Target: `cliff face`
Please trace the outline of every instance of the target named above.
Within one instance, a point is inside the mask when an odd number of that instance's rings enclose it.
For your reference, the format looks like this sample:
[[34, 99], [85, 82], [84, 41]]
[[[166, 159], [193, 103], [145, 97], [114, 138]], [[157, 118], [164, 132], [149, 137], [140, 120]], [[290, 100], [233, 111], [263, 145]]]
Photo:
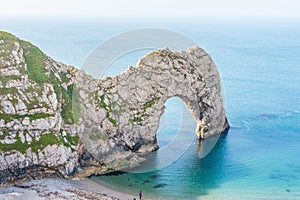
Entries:
[[61, 63], [55, 62], [30, 43], [23, 41], [8, 33], [0, 32], [0, 182], [12, 180], [25, 176], [29, 173], [34, 171], [47, 170], [60, 174], [71, 174], [78, 164], [78, 154], [76, 150], [78, 147], [79, 138], [73, 130], [73, 119], [71, 113], [71, 92], [74, 80], [74, 69]]
[[164, 103], [168, 98], [176, 96], [181, 98], [185, 103], [198, 124], [196, 134], [203, 138], [225, 131], [228, 127], [221, 92], [220, 78], [216, 67], [208, 54], [197, 46], [181, 52], [173, 52], [167, 49], [151, 52], [141, 59], [137, 65], [114, 77], [108, 77], [101, 79], [93, 79], [82, 71], [55, 61], [43, 53], [35, 46], [27, 42], [23, 41], [8, 33], [0, 32], [0, 179], [1, 183], [39, 174], [53, 174], [65, 177], [73, 175], [83, 176], [129, 166], [138, 159], [137, 154], [153, 151], [158, 148], [155, 135], [159, 124], [159, 119], [164, 111]]

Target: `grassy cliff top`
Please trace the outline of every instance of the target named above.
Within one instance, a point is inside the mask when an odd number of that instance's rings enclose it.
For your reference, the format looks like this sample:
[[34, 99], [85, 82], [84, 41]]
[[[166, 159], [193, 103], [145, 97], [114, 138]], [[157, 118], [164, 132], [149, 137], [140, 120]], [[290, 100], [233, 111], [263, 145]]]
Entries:
[[[39, 96], [42, 96], [42, 92], [47, 93], [45, 90], [46, 85], [52, 85], [58, 101], [62, 104], [62, 115], [65, 120], [70, 123], [73, 122], [71, 113], [72, 97], [71, 91], [72, 87], [70, 78], [71, 74], [68, 70], [68, 66], [57, 63], [55, 65], [51, 64], [55, 61], [48, 57], [36, 46], [27, 41], [22, 40], [10, 33], [4, 31], [0, 31], [0, 70], [4, 73], [0, 73], [0, 102], [1, 104], [1, 95], [11, 95], [13, 99], [11, 104], [15, 105], [18, 103], [18, 99], [22, 99], [22, 95], [20, 92], [20, 82], [22, 87], [23, 86], [28, 89], [21, 89], [28, 97], [29, 102], [25, 103], [28, 111], [44, 107], [48, 109], [51, 108], [51, 105], [45, 105], [48, 103], [39, 101]], [[17, 81], [16, 85], [12, 85], [12, 81]], [[0, 113], [3, 113], [3, 111], [0, 104]], [[63, 84], [68, 86], [68, 89], [65, 85], [63, 88]], [[38, 96], [34, 97], [36, 93]]]
[[11, 41], [18, 41], [19, 39], [17, 37], [10, 33], [4, 31], [0, 31], [0, 40]]
[[[29, 42], [22, 40], [21, 40], [15, 36], [7, 32], [1, 31], [0, 32], [0, 53], [1, 51], [0, 57], [2, 57], [5, 61], [9, 62], [12, 58], [11, 57], [11, 52], [16, 51], [18, 50], [17, 46], [20, 46], [23, 50], [23, 56], [27, 65], [27, 67], [29, 78], [37, 83], [42, 83], [48, 80], [48, 78], [45, 74], [46, 72], [46, 68], [45, 70], [46, 65], [45, 61], [46, 59], [46, 55], [37, 47]], [[0, 67], [5, 68], [6, 66], [2, 64]], [[26, 73], [23, 69], [22, 73]]]

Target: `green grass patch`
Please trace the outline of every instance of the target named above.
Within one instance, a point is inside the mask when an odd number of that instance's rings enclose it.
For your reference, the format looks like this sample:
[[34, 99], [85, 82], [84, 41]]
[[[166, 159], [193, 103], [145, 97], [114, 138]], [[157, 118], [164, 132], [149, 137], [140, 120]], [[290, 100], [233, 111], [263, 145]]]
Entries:
[[6, 85], [8, 81], [13, 80], [21, 80], [21, 77], [17, 75], [11, 75], [7, 76], [0, 76], [0, 81], [4, 87]]
[[[70, 77], [69, 79], [66, 74], [62, 73], [60, 74], [61, 82], [63, 83], [67, 83], [70, 81]], [[70, 74], [70, 72], [71, 71], [67, 70], [67, 73]]]
[[43, 83], [48, 82], [49, 78], [46, 74], [47, 71], [45, 67], [45, 54], [37, 47], [26, 41], [24, 41], [20, 40], [20, 43], [24, 50], [24, 55], [25, 61], [27, 65], [28, 74], [29, 78], [39, 84]]
[[[4, 50], [5, 51], [0, 53], [0, 57], [10, 59], [11, 51], [13, 48], [14, 50], [15, 44], [14, 44], [17, 40], [18, 42], [18, 38], [11, 34], [7, 32], [1, 31], [0, 32], [0, 40], [3, 40], [4, 42], [4, 43], [0, 45], [0, 50]], [[6, 67], [8, 66], [0, 65], [0, 68]]]
[[28, 117], [31, 123], [34, 120], [44, 118], [52, 117], [56, 116], [53, 114], [43, 113], [27, 114], [22, 115], [16, 114], [8, 114], [0, 113], [0, 119], [4, 119], [5, 123], [6, 123], [12, 120], [13, 119], [22, 119], [26, 117]]
[[52, 71], [50, 73], [50, 79], [52, 83], [54, 88], [54, 93], [55, 91], [58, 101], [62, 100], [61, 99], [61, 91], [62, 89], [59, 81]]
[[18, 40], [18, 38], [10, 33], [4, 31], [0, 31], [0, 40], [9, 41], [13, 41], [13, 42]]
[[[32, 152], [36, 153], [40, 150], [44, 149], [46, 146], [55, 144], [59, 146], [62, 145], [73, 148], [72, 147], [73, 145], [77, 145], [79, 142], [79, 136], [73, 136], [68, 133], [67, 133], [65, 137], [60, 134], [56, 134], [58, 133], [52, 131], [52, 132], [40, 135], [39, 141], [34, 138], [32, 138], [32, 140], [30, 144], [26, 142], [22, 143], [20, 138], [20, 134], [18, 132], [16, 138], [16, 142], [11, 144], [4, 144], [0, 142], [0, 151], [4, 151], [5, 152], [15, 150], [20, 152], [24, 154], [25, 153], [27, 149], [31, 148]], [[9, 131], [5, 130], [8, 131], [5, 133], [7, 136], [8, 132]], [[4, 129], [1, 131], [4, 133]], [[23, 134], [26, 134], [25, 130]]]
[[109, 121], [114, 125], [118, 124], [117, 123], [117, 121], [111, 118], [108, 118]]
[[56, 135], [55, 132], [49, 132], [51, 133], [41, 135], [39, 140], [35, 140], [34, 137], [30, 144], [26, 143], [22, 143], [18, 132], [17, 135], [15, 139], [18, 140], [14, 143], [10, 144], [4, 144], [0, 143], [0, 150], [5, 152], [15, 150], [20, 152], [24, 154], [25, 153], [27, 149], [31, 148], [33, 153], [34, 152], [37, 153], [39, 149], [41, 150], [45, 148], [46, 146], [55, 144], [59, 146], [61, 143], [59, 139]]
[[69, 124], [73, 123], [74, 122], [73, 118], [72, 105], [71, 103], [66, 103], [68, 104], [64, 104], [62, 108], [61, 115], [65, 122]]
[[4, 40], [4, 47], [1, 48], [11, 51], [15, 48], [15, 42], [19, 42], [24, 51], [23, 50], [23, 55], [25, 59], [25, 63], [27, 64], [27, 71], [24, 69], [22, 69], [21, 73], [27, 73], [30, 79], [34, 81], [39, 84], [42, 83], [46, 82], [50, 79], [49, 78], [46, 74], [47, 71], [45, 67], [46, 67], [45, 59], [46, 57], [44, 53], [37, 47], [26, 41], [20, 40], [16, 37], [13, 35], [9, 33], [0, 31], [0, 40]]
[[4, 87], [2, 88], [0, 88], [0, 93], [1, 95], [14, 94], [18, 92], [18, 89], [15, 87], [8, 88]]
[[51, 70], [50, 74], [50, 78], [56, 94], [58, 101], [62, 103], [62, 108], [61, 112], [62, 118], [63, 118], [65, 123], [69, 124], [76, 123], [78, 120], [80, 116], [80, 107], [78, 90], [73, 87], [76, 87], [72, 84], [68, 86], [67, 85], [67, 89], [63, 88], [59, 79], [55, 76], [53, 72]]
[[148, 101], [143, 105], [144, 111], [147, 111], [145, 110], [153, 106], [160, 98], [161, 97], [156, 97]]
[[61, 111], [62, 117], [66, 123], [76, 123], [78, 120], [80, 116], [80, 110], [79, 93], [77, 89], [75, 88], [74, 84], [72, 84], [67, 87], [67, 90], [65, 90], [62, 86], [61, 89], [61, 94], [64, 101], [62, 105], [62, 113]]
[[114, 119], [110, 117], [110, 115], [111, 111], [106, 113], [106, 117], [113, 125], [117, 125], [117, 121]]
[[61, 145], [61, 142], [57, 136], [55, 132], [49, 132], [51, 133], [41, 135], [39, 140], [33, 140], [31, 144], [30, 145], [26, 144], [31, 147], [33, 152], [38, 152], [38, 150], [42, 150], [43, 149], [47, 146], [49, 145], [53, 145], [55, 144], [59, 146]]
[[[27, 74], [28, 73], [27, 69], [24, 68], [26, 67], [19, 67], [18, 69], [21, 74]], [[22, 61], [21, 65], [22, 65], [26, 64]]]
[[108, 106], [105, 102], [104, 99], [105, 101], [105, 95], [102, 95], [100, 98], [100, 102], [97, 97], [97, 99], [99, 106], [105, 109], [105, 110], [109, 110]]
[[32, 110], [38, 107], [40, 107], [39, 104], [40, 103], [37, 97], [35, 96], [33, 96], [31, 100], [29, 101], [31, 102], [24, 102], [28, 110]]
[[11, 102], [14, 106], [15, 105], [18, 103], [18, 99], [12, 99]]
[[74, 136], [71, 135], [67, 133], [66, 138], [69, 143], [73, 145], [77, 145], [79, 142], [79, 136], [78, 135]]
[[105, 102], [105, 95], [100, 96], [100, 100], [97, 94], [96, 92], [94, 95], [95, 104], [98, 105], [103, 108], [107, 111], [106, 116], [106, 117], [113, 125], [117, 125], [119, 123], [116, 120], [110, 117], [111, 113], [115, 115], [118, 115], [116, 114], [121, 113], [117, 110], [112, 110], [114, 109], [112, 108], [117, 106], [117, 102], [113, 102], [108, 105]]
[[60, 141], [64, 146], [69, 147], [73, 150], [74, 150], [72, 146], [76, 146], [79, 142], [79, 137], [78, 135], [72, 136], [71, 134], [67, 133], [66, 134], [64, 137], [62, 133], [63, 131], [61, 128], [59, 136]]

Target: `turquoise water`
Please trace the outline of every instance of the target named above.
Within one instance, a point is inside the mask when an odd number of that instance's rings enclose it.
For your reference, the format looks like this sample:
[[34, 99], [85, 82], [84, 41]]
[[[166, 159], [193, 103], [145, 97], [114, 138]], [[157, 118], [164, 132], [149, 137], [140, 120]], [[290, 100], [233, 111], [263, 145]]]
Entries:
[[[200, 146], [194, 142], [181, 157], [169, 166], [157, 171], [146, 173], [130, 173], [92, 178], [112, 188], [134, 194], [140, 190], [144, 191], [145, 196], [164, 199], [300, 199], [300, 77], [300, 22], [290, 21], [214, 21], [184, 22], [164, 21], [128, 21], [124, 23], [119, 21], [83, 20], [62, 21], [48, 20], [23, 20], [1, 19], [0, 28], [12, 32], [22, 38], [32, 41], [40, 47], [49, 55], [56, 59], [79, 67], [92, 50], [102, 41], [115, 34], [140, 27], [158, 26], [178, 31], [192, 38], [208, 51], [216, 63], [220, 72], [224, 88], [227, 116], [231, 126], [228, 135], [220, 140], [208, 156], [203, 159], [199, 159], [198, 154]], [[178, 99], [171, 99], [166, 103], [167, 109], [158, 134], [158, 142], [163, 149], [177, 134], [180, 123], [178, 119], [179, 103]], [[127, 66], [136, 62], [141, 52], [130, 55], [116, 62], [113, 66]], [[194, 125], [192, 119], [187, 119], [183, 124], [185, 133], [191, 138], [194, 133]], [[157, 159], [161, 158], [158, 150]]]

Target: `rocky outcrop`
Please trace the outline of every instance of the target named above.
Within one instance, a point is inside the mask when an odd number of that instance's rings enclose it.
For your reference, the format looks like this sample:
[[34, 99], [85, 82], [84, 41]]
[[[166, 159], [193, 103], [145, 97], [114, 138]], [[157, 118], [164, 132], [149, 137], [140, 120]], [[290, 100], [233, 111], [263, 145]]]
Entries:
[[0, 182], [12, 181], [30, 175], [34, 172], [44, 171], [62, 176], [71, 175], [78, 165], [79, 154], [75, 151], [78, 149], [79, 136], [73, 130], [74, 125], [70, 114], [71, 110], [71, 96], [70, 92], [74, 81], [74, 77], [72, 73], [73, 68], [69, 66], [54, 61], [43, 53], [35, 46], [27, 42], [23, 41], [8, 33], [4, 32], [0, 32]]
[[159, 120], [164, 111], [164, 104], [167, 99], [175, 96], [182, 99], [198, 124], [196, 133], [199, 138], [204, 138], [225, 131], [228, 127], [221, 92], [220, 78], [216, 67], [208, 54], [202, 49], [194, 46], [186, 51], [175, 52], [165, 49], [152, 52], [141, 58], [135, 67], [131, 66], [124, 72], [114, 77], [106, 77], [102, 79], [95, 79], [87, 75], [82, 71], [55, 61], [41, 52], [38, 48], [27, 42], [23, 41], [8, 33], [0, 32], [0, 182], [5, 182], [36, 175], [41, 171], [67, 178], [73, 175], [84, 176], [109, 170], [130, 166], [139, 159], [138, 154], [157, 150], [156, 134], [159, 124]]

